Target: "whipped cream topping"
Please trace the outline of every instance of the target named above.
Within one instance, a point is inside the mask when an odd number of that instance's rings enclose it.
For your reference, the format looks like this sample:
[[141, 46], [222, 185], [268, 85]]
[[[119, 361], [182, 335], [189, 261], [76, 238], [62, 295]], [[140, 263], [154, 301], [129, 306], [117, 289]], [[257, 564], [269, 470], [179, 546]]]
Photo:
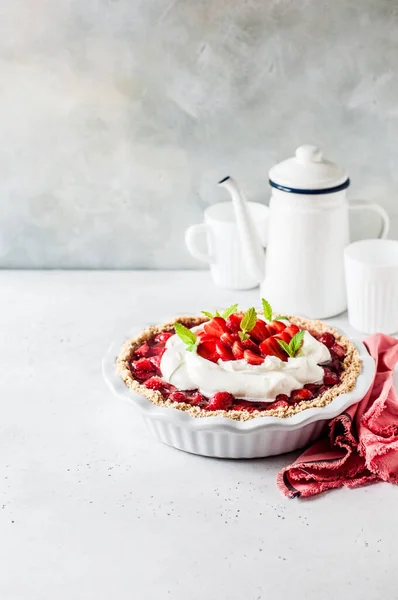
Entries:
[[[267, 356], [261, 365], [250, 365], [244, 359], [229, 361], [219, 360], [217, 364], [204, 359], [195, 352], [186, 351], [186, 346], [177, 335], [172, 336], [166, 343], [166, 349], [162, 357], [160, 367], [162, 375], [165, 380], [179, 389], [186, 390], [197, 389], [207, 397], [219, 391], [227, 391], [236, 397], [251, 401], [273, 401], [278, 394], [290, 394], [293, 390], [302, 388], [306, 383], [321, 383], [323, 378], [323, 369], [318, 365], [331, 359], [328, 348], [323, 344], [317, 341], [307, 330], [304, 336], [303, 344], [298, 356], [290, 358], [285, 362], [274, 356]], [[196, 332], [202, 330], [202, 325], [191, 330]]]

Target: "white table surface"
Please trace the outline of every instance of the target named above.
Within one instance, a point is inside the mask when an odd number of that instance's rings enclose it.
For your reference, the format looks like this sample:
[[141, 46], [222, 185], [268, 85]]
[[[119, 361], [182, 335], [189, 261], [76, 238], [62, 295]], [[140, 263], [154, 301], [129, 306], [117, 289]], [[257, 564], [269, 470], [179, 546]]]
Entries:
[[[341, 489], [307, 501], [285, 499], [275, 485], [277, 471], [292, 460], [298, 453], [267, 459], [247, 461], [217, 460], [190, 455], [165, 446], [150, 437], [133, 407], [114, 398], [101, 379], [101, 360], [110, 341], [132, 326], [240, 301], [244, 307], [257, 301], [258, 290], [237, 293], [214, 289], [207, 272], [42, 272], [0, 271], [1, 374], [0, 465], [0, 600], [177, 600], [348, 599], [375, 600], [396, 597], [396, 561], [398, 488], [384, 483], [355, 490]], [[344, 317], [332, 321], [351, 334]]]

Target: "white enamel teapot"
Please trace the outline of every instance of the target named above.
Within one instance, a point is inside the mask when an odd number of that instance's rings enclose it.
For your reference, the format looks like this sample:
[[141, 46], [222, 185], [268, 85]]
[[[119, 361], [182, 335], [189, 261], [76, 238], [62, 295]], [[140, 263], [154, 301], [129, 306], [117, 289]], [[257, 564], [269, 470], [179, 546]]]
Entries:
[[231, 193], [246, 266], [248, 270], [261, 284], [261, 296], [266, 298], [278, 313], [294, 314], [315, 318], [327, 318], [343, 312], [346, 308], [343, 252], [349, 241], [349, 210], [374, 210], [382, 219], [382, 229], [379, 237], [384, 238], [388, 235], [389, 217], [383, 208], [375, 203], [363, 201], [351, 201], [349, 205], [345, 196], [350, 181], [344, 169], [323, 158], [320, 148], [308, 145], [298, 147], [295, 155], [271, 168], [269, 175], [269, 182], [272, 188], [272, 196], [270, 202], [268, 241], [265, 254], [257, 231], [247, 207], [247, 202], [233, 179], [228, 177], [218, 183]]

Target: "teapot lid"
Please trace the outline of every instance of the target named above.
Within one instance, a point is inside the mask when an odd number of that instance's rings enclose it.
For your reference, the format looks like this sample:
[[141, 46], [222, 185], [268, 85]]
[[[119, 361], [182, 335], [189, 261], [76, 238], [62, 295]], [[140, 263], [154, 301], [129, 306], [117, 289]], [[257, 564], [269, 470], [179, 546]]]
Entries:
[[295, 156], [279, 163], [270, 169], [269, 174], [269, 182], [271, 186], [286, 192], [302, 194], [323, 194], [341, 191], [349, 186], [350, 181], [345, 170], [333, 163], [323, 158], [322, 152], [318, 147], [310, 145], [304, 145], [297, 148]]

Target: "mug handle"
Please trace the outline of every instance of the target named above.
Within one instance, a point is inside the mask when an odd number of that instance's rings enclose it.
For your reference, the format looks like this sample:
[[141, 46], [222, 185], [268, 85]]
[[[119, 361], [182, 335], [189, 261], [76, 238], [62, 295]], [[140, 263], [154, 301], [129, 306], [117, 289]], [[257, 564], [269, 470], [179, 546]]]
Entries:
[[351, 201], [349, 205], [349, 210], [371, 210], [375, 212], [382, 217], [383, 222], [381, 231], [378, 237], [381, 239], [386, 239], [389, 232], [390, 224], [390, 219], [387, 213], [383, 207], [376, 203], [370, 201], [360, 200]]
[[214, 262], [212, 256], [208, 253], [201, 251], [197, 243], [198, 237], [206, 234], [210, 235], [210, 231], [209, 227], [205, 224], [197, 224], [191, 226], [186, 230], [185, 237], [185, 242], [189, 252], [194, 257], [206, 263], [210, 264]]

